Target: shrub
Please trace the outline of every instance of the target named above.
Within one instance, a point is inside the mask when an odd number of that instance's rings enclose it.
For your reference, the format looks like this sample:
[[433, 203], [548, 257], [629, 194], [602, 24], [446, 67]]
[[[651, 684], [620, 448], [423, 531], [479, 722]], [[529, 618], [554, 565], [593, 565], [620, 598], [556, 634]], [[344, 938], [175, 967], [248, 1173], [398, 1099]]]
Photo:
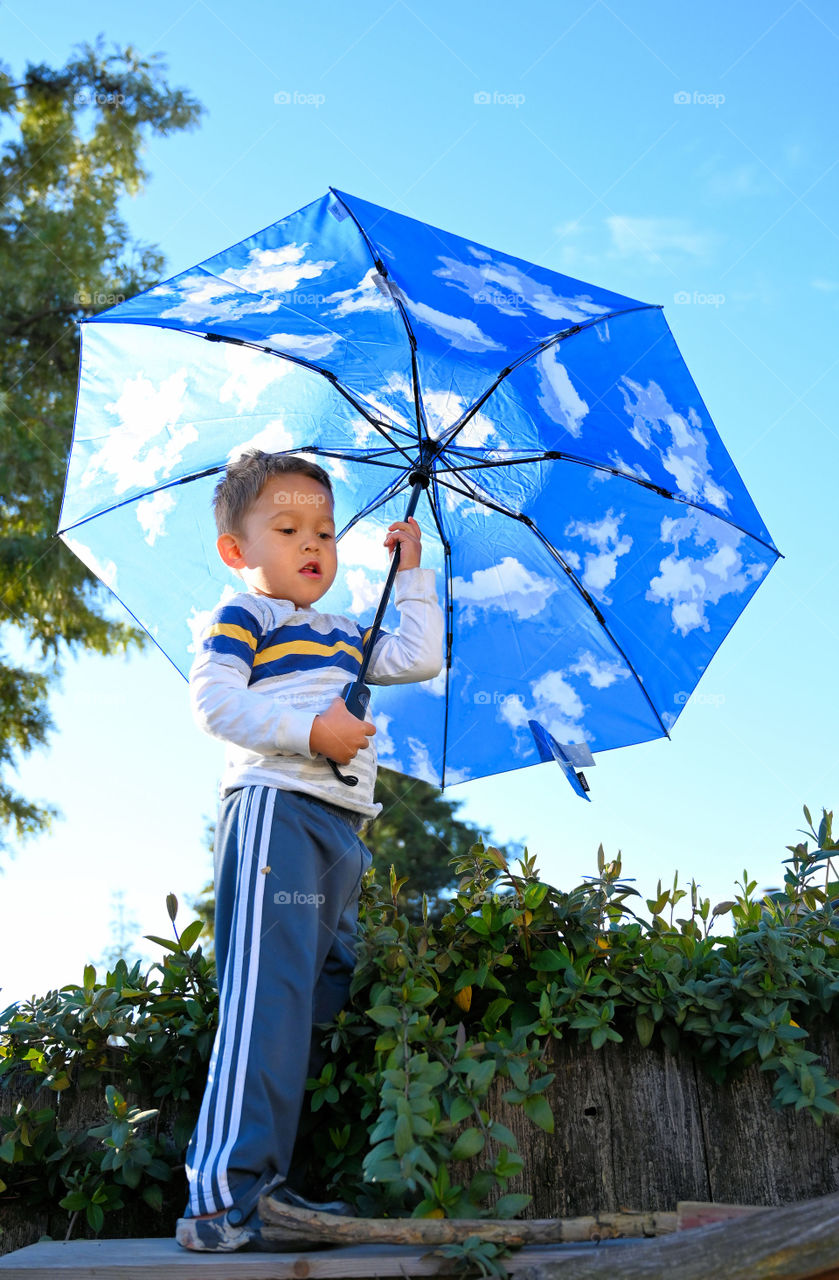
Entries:
[[[635, 912], [641, 896], [623, 876], [620, 856], [609, 862], [600, 848], [596, 874], [566, 893], [539, 879], [534, 859], [525, 853], [514, 872], [498, 850], [479, 843], [452, 861], [460, 886], [440, 924], [412, 923], [398, 909], [399, 880], [392, 869], [386, 887], [369, 870], [361, 894], [357, 964], [348, 1005], [323, 1032], [330, 1056], [319, 1077], [308, 1081], [309, 1105], [301, 1121], [301, 1141], [314, 1153], [321, 1193], [344, 1195], [366, 1216], [510, 1217], [524, 1209], [530, 1196], [505, 1194], [505, 1183], [523, 1167], [514, 1135], [492, 1115], [494, 1096], [520, 1107], [531, 1123], [551, 1132], [553, 1121], [547, 1096], [550, 1040], [572, 1037], [595, 1047], [634, 1035], [642, 1045], [687, 1046], [716, 1081], [756, 1061], [773, 1077], [774, 1103], [807, 1110], [816, 1123], [839, 1110], [834, 1096], [839, 1086], [805, 1044], [806, 1028], [832, 1012], [839, 988], [839, 918], [834, 908], [832, 814], [824, 812], [817, 832], [805, 808], [808, 841], [788, 847], [783, 889], [760, 897], [745, 871], [733, 900], [715, 905], [677, 883], [646, 901], [648, 919]], [[213, 970], [197, 945], [201, 922], [194, 921], [173, 943], [157, 939], [169, 954], [145, 974], [120, 962], [101, 984], [88, 967], [81, 987], [71, 985], [0, 1014], [0, 1081], [21, 1072], [58, 1096], [59, 1108], [22, 1104], [0, 1120], [0, 1197], [36, 1207], [59, 1202], [79, 1228], [96, 1233], [131, 1195], [159, 1210], [167, 1177], [181, 1167], [201, 1096], [218, 1013]], [[103, 1122], [79, 1133], [60, 1127], [60, 1101], [68, 1090], [100, 1090]], [[713, 927], [730, 913], [732, 933], [713, 938]], [[171, 1127], [159, 1124], [161, 1107], [179, 1112]], [[166, 902], [174, 925], [178, 903]]]

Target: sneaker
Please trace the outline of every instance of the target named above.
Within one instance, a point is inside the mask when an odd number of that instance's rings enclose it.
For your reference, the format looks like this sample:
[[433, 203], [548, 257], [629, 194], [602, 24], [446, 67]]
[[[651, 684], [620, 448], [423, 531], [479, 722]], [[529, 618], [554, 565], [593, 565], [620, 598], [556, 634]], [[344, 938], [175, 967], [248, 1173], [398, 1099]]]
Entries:
[[269, 1240], [263, 1234], [264, 1223], [258, 1212], [258, 1203], [261, 1196], [266, 1196], [269, 1203], [292, 1205], [298, 1208], [355, 1216], [355, 1208], [343, 1201], [319, 1202], [308, 1200], [286, 1186], [281, 1175], [264, 1174], [247, 1194], [231, 1208], [217, 1213], [210, 1217], [184, 1217], [177, 1220], [175, 1239], [180, 1246], [192, 1251], [213, 1252], [253, 1251], [276, 1252], [299, 1251], [328, 1247], [330, 1243], [310, 1242], [289, 1244], [279, 1240]]
[[307, 1199], [295, 1191], [285, 1182], [271, 1190], [267, 1189], [262, 1193], [266, 1198], [267, 1206], [278, 1205], [285, 1205], [302, 1209], [351, 1217], [357, 1216], [356, 1209], [349, 1203], [338, 1199], [327, 1202], [319, 1202]]

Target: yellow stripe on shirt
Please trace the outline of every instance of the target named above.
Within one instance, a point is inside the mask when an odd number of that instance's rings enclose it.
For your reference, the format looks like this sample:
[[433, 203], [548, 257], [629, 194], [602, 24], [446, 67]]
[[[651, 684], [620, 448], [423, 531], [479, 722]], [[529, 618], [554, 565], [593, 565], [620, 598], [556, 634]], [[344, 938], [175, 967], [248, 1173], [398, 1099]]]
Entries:
[[234, 624], [217, 623], [208, 627], [203, 634], [202, 639], [209, 639], [215, 636], [224, 636], [247, 644], [252, 650], [256, 650], [257, 639], [250, 631]]
[[344, 641], [338, 641], [330, 645], [316, 642], [299, 640], [276, 645], [270, 647], [257, 654], [254, 659], [254, 666], [278, 660], [288, 655], [299, 655], [306, 654], [328, 656], [343, 651], [361, 662], [362, 654], [360, 650]]

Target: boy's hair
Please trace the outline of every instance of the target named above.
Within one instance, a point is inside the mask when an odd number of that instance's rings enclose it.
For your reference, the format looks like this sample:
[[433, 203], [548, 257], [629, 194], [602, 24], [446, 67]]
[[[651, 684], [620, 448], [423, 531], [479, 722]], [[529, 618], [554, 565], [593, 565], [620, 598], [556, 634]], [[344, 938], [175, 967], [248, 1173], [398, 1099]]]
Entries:
[[268, 480], [277, 475], [298, 474], [309, 476], [322, 484], [334, 499], [330, 478], [325, 470], [315, 463], [294, 455], [264, 452], [256, 448], [244, 452], [227, 466], [225, 474], [216, 487], [213, 500], [214, 514], [219, 535], [226, 533], [240, 534], [245, 516], [257, 499]]

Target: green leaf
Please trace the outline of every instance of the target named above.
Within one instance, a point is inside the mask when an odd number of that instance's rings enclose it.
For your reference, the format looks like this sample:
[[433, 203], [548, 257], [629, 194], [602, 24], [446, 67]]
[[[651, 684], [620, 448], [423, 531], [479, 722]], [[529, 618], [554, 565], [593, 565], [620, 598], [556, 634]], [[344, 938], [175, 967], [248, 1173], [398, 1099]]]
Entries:
[[472, 1158], [481, 1152], [485, 1144], [485, 1137], [479, 1128], [471, 1127], [463, 1131], [458, 1137], [451, 1151], [450, 1160], [460, 1160]]
[[523, 1104], [526, 1116], [547, 1133], [554, 1133], [554, 1119], [547, 1100], [543, 1094], [526, 1097]]
[[524, 905], [526, 909], [535, 910], [542, 902], [548, 892], [550, 886], [545, 883], [537, 883], [528, 886], [525, 892], [524, 899]]
[[366, 1016], [379, 1025], [390, 1028], [397, 1026], [401, 1021], [401, 1012], [396, 1008], [389, 1005], [381, 1005], [366, 1010]]
[[538, 971], [554, 971], [568, 967], [569, 959], [567, 954], [558, 950], [548, 949], [534, 950], [532, 957], [532, 967]]
[[95, 966], [90, 964], [85, 966], [84, 971], [83, 985], [86, 990], [92, 989], [95, 983], [96, 973]]
[[639, 1042], [645, 1048], [650, 1044], [655, 1028], [655, 1023], [653, 1019], [647, 1015], [639, 1013], [636, 1016], [635, 1024]]
[[186, 927], [181, 934], [180, 939], [181, 948], [185, 951], [189, 951], [201, 933], [204, 926], [202, 920], [194, 920], [191, 924]]
[[473, 1105], [471, 1101], [464, 1097], [460, 1096], [455, 1098], [451, 1105], [450, 1112], [450, 1118], [453, 1123], [459, 1123], [466, 1118], [473, 1114]]
[[103, 1209], [100, 1204], [92, 1203], [87, 1205], [86, 1216], [88, 1223], [93, 1231], [97, 1233], [100, 1231], [104, 1223], [105, 1214]]
[[494, 1215], [500, 1218], [509, 1218], [513, 1217], [529, 1205], [533, 1198], [530, 1194], [510, 1193], [500, 1197], [494, 1207]]
[[172, 952], [177, 952], [179, 949], [177, 944], [173, 943], [168, 940], [155, 935], [144, 935], [145, 938]]
[[161, 1187], [154, 1185], [145, 1187], [142, 1193], [143, 1200], [154, 1210], [159, 1213], [162, 1210], [163, 1202], [163, 1195]]

